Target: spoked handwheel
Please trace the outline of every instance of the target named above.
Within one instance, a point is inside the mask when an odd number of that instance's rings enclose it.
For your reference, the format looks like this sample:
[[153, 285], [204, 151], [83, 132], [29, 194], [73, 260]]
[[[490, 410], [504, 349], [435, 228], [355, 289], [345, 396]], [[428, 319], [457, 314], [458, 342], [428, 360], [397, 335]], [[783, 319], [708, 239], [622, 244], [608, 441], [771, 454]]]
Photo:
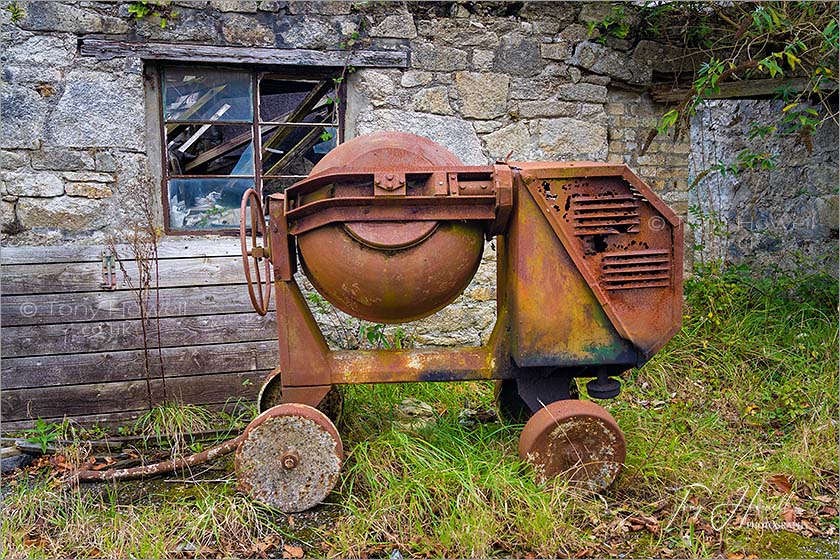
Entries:
[[607, 410], [593, 402], [569, 399], [551, 403], [536, 412], [526, 424], [520, 436], [519, 456], [533, 465], [538, 479], [544, 481], [559, 476], [564, 476], [595, 491], [601, 491], [610, 486], [620, 471], [626, 456], [626, 445], [624, 436], [617, 423]]
[[245, 437], [237, 449], [235, 461], [239, 487], [253, 499], [287, 513], [300, 512], [311, 508], [324, 500], [337, 483], [343, 458], [343, 449], [340, 437], [334, 425], [322, 412], [303, 404], [287, 403], [270, 408], [255, 418], [245, 430]]
[[[251, 188], [244, 193], [241, 204], [240, 221], [240, 237], [244, 271], [250, 299], [255, 311], [261, 315], [265, 315], [268, 310], [271, 294], [271, 269], [269, 239], [266, 230], [266, 226], [262, 203], [259, 194], [255, 189]], [[248, 231], [248, 220], [250, 216], [250, 235]], [[264, 246], [259, 245], [260, 237]], [[248, 242], [250, 236], [250, 247]]]

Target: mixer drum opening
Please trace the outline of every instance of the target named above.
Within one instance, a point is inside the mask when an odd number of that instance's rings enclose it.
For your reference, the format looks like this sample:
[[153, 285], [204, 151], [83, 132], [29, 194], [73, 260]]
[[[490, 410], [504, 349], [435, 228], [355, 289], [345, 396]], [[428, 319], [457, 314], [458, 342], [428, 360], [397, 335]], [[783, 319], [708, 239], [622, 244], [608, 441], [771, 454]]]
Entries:
[[[299, 252], [305, 273], [322, 296], [342, 311], [359, 318], [380, 323], [396, 323], [416, 320], [427, 316], [451, 303], [468, 285], [480, 263], [483, 250], [483, 227], [481, 223], [419, 221], [415, 222], [376, 222], [333, 224], [304, 233], [298, 237]], [[389, 241], [399, 240], [400, 244], [388, 246]]]

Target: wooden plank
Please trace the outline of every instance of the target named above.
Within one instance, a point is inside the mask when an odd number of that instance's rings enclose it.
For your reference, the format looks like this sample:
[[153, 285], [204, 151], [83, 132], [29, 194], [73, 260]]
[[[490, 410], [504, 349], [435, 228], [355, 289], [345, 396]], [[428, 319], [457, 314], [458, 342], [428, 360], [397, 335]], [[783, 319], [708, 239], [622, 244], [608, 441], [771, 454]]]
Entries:
[[[129, 411], [122, 410], [108, 413], [76, 415], [42, 416], [41, 419], [49, 423], [60, 423], [66, 419], [77, 425], [88, 427], [96, 425], [111, 428], [122, 426], [133, 426], [139, 417], [147, 412], [147, 408]], [[228, 413], [235, 413], [242, 412], [243, 408], [254, 404], [256, 397], [256, 390], [253, 397], [247, 397], [231, 398], [223, 402], [213, 403], [206, 403], [199, 405], [208, 410], [214, 412], [224, 411]], [[2, 417], [2, 431], [4, 435], [32, 428], [37, 417], [11, 421], [7, 421]]]
[[[719, 85], [719, 92], [708, 94], [706, 98], [713, 99], [757, 98], [773, 96], [779, 88], [788, 88], [796, 92], [804, 91], [808, 86], [809, 80], [802, 78], [794, 79], [771, 79], [745, 80], [734, 82], [726, 82]], [[650, 88], [649, 92], [653, 101], [662, 103], [669, 102], [680, 102], [691, 92], [690, 88], [675, 88], [671, 85], [655, 85]]]
[[[63, 387], [50, 386], [34, 388], [3, 390], [0, 400], [4, 429], [8, 429], [6, 422], [38, 418], [59, 418], [65, 416], [85, 416], [127, 412], [134, 410], [145, 410], [148, 406], [146, 381], [139, 380], [129, 382], [88, 384]], [[254, 399], [264, 379], [271, 370], [250, 371], [211, 375], [204, 375], [167, 379], [166, 386], [169, 399], [192, 404], [217, 403], [239, 398]], [[161, 380], [153, 380], [152, 385], [153, 403], [158, 404], [164, 401]]]
[[304, 49], [293, 49], [230, 47], [203, 45], [121, 41], [87, 37], [81, 39], [80, 53], [84, 56], [92, 56], [104, 61], [118, 57], [138, 57], [142, 59], [242, 64], [254, 64], [335, 67], [350, 65], [357, 67], [387, 67], [406, 68], [408, 64], [408, 53], [404, 51], [385, 51], [355, 50], [351, 52], [343, 51], [324, 51]]
[[[60, 386], [87, 383], [125, 382], [144, 379], [144, 350], [125, 350], [121, 351], [54, 355], [4, 359], [1, 366], [3, 390]], [[167, 379], [193, 375], [262, 370], [276, 367], [278, 363], [278, 345], [276, 341], [244, 342], [163, 348], [161, 352]], [[158, 377], [160, 373], [157, 349], [150, 349], [149, 354], [151, 377]]]
[[[89, 262], [85, 263], [60, 263], [9, 265], [0, 268], [0, 282], [4, 296], [31, 294], [46, 294], [58, 292], [105, 292], [101, 286], [103, 279], [102, 267], [100, 263]], [[161, 288], [200, 286], [217, 286], [225, 284], [241, 284], [245, 281], [242, 259], [237, 256], [224, 257], [172, 259], [158, 261], [157, 278], [153, 266], [151, 271], [153, 284], [158, 279]], [[122, 263], [125, 273], [116, 264], [117, 290], [130, 290], [130, 285], [139, 286], [139, 274], [135, 260]]]
[[[13, 326], [58, 323], [67, 323], [139, 319], [140, 310], [135, 293], [125, 290], [121, 291], [85, 292], [61, 294], [44, 294], [33, 296], [8, 296], [0, 298], [0, 313], [4, 327]], [[245, 285], [211, 286], [180, 288], [164, 288], [159, 290], [159, 308], [155, 306], [155, 293], [148, 309], [150, 317], [155, 317], [158, 311], [161, 318], [254, 312]], [[274, 309], [273, 297], [270, 309]]]
[[[142, 349], [143, 345], [142, 325], [140, 320], [124, 320], [18, 326], [4, 326], [0, 331], [0, 350], [3, 358], [37, 356], [60, 354]], [[160, 320], [160, 336], [163, 347], [171, 347], [211, 343], [232, 343], [250, 341], [276, 340], [276, 315], [272, 313], [262, 316], [252, 312], [223, 315], [165, 318]], [[157, 346], [157, 321], [151, 320], [147, 324], [149, 345]]]
[[[0, 252], [0, 265], [80, 262], [101, 262], [101, 254], [107, 247], [103, 245], [57, 245], [55, 246], [37, 246], [1, 247]], [[158, 247], [158, 255], [161, 260], [203, 257], [241, 256], [241, 249], [238, 236], [170, 236], [161, 240]], [[132, 261], [133, 257], [130, 246], [125, 244], [116, 245], [118, 256], [125, 261]]]

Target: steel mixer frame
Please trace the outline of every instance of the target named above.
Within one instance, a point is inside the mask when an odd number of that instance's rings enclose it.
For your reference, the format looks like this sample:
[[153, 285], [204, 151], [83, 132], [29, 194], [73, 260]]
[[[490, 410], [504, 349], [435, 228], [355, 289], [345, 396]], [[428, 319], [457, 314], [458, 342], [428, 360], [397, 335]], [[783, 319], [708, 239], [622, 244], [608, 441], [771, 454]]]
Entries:
[[[269, 229], [266, 233], [259, 195], [254, 191], [242, 198], [243, 256], [252, 303], [260, 314], [267, 313], [272, 275], [274, 284], [283, 401], [317, 406], [334, 384], [514, 379], [521, 396], [534, 412], [543, 403], [570, 398], [568, 381], [574, 377], [596, 377], [589, 387], [591, 395], [602, 398], [616, 395], [614, 376], [645, 362], [678, 330], [681, 320], [682, 276], [682, 222], [626, 165], [576, 162], [572, 163], [499, 163], [493, 166], [466, 166], [331, 170], [298, 183], [283, 193], [268, 196]], [[478, 220], [485, 223], [487, 236], [497, 242], [497, 319], [488, 342], [483, 346], [434, 349], [331, 350], [294, 277], [297, 267], [295, 236], [330, 223], [408, 220]], [[586, 190], [612, 194], [624, 188], [634, 199], [618, 196], [616, 204], [634, 208], [633, 233], [635, 249], [611, 265], [604, 264], [607, 258], [585, 245], [595, 238], [617, 232], [593, 229], [598, 217], [583, 221], [583, 236], [570, 226], [569, 209], [557, 206], [557, 192], [583, 184]], [[362, 184], [369, 194], [341, 199], [319, 198], [308, 200], [306, 195], [340, 182]], [[552, 305], [545, 296], [553, 284], [562, 286], [573, 305]], [[248, 250], [244, 230], [250, 200], [253, 247]], [[428, 196], [407, 196], [407, 184], [423, 185]], [[624, 274], [630, 261], [638, 261], [629, 285]], [[249, 259], [255, 264], [258, 292], [253, 289]], [[589, 216], [597, 216], [604, 203], [588, 206]], [[614, 213], [613, 222], [618, 223], [633, 212]], [[256, 246], [258, 236], [268, 234], [267, 247]]]

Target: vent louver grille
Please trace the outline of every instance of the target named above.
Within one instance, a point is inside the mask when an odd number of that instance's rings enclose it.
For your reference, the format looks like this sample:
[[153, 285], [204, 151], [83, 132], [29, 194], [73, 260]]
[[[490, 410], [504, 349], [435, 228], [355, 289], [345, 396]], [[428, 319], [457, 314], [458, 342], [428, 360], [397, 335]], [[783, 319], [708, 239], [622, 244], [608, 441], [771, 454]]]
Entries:
[[671, 265], [670, 252], [665, 250], [639, 250], [626, 252], [604, 253], [601, 265], [601, 286], [608, 290], [616, 290], [640, 288], [670, 287]]
[[635, 233], [639, 231], [639, 202], [631, 195], [611, 195], [609, 196], [584, 196], [572, 197], [570, 205], [570, 212], [576, 236], [625, 233]]

